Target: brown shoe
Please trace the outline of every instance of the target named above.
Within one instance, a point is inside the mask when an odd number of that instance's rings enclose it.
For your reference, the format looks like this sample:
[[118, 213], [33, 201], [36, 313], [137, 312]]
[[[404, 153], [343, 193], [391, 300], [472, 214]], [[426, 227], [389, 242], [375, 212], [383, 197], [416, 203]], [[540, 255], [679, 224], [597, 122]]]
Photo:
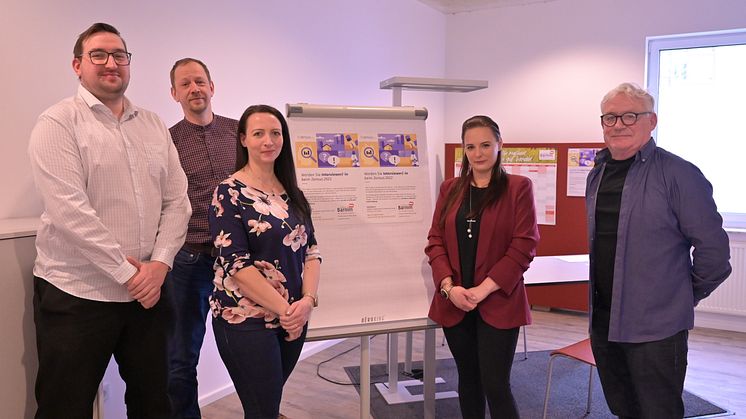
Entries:
[[280, 413], [278, 417], [278, 419], [289, 419], [288, 417]]

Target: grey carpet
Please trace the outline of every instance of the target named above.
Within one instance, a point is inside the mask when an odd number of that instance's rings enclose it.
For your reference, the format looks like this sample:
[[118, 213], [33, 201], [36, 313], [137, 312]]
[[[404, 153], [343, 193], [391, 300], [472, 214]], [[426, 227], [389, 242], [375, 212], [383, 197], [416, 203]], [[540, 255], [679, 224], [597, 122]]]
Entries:
[[[584, 418], [588, 419], [615, 418], [609, 411], [604, 399], [597, 373], [594, 372], [593, 401], [590, 415], [585, 415], [589, 369], [588, 365], [559, 356], [554, 362], [551, 394], [548, 411], [551, 418]], [[546, 377], [549, 359], [549, 351], [529, 352], [527, 360], [523, 360], [523, 353], [517, 354], [513, 366], [511, 382], [513, 393], [522, 418], [527, 419], [541, 418], [546, 387]], [[402, 419], [421, 418], [423, 403], [417, 402], [395, 405], [388, 405], [375, 387], [371, 384], [371, 413], [377, 419]], [[727, 415], [731, 413], [697, 396], [684, 391], [685, 417], [695, 417], [715, 415]], [[457, 375], [455, 365], [452, 359], [437, 360], [437, 376], [443, 378], [445, 383], [436, 385], [436, 391], [457, 390]], [[440, 419], [460, 418], [457, 398], [436, 400], [436, 417]], [[373, 381], [386, 381], [386, 366], [382, 364], [371, 365], [371, 376]], [[359, 366], [343, 368], [353, 382], [359, 382]], [[422, 386], [413, 386], [408, 388], [412, 394], [421, 394], [423, 390]], [[413, 362], [413, 368], [421, 368], [421, 362]], [[400, 373], [399, 380], [411, 379]], [[403, 371], [403, 364], [399, 364], [399, 370]]]

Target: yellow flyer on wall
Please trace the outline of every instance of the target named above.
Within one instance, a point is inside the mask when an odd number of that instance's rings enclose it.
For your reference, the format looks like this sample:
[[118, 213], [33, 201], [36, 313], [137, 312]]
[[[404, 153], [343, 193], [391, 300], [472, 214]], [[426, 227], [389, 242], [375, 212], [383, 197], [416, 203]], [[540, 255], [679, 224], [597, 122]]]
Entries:
[[557, 160], [558, 150], [554, 148], [505, 147], [502, 151], [502, 163], [508, 173], [527, 177], [532, 180], [538, 224], [549, 225], [556, 225]]

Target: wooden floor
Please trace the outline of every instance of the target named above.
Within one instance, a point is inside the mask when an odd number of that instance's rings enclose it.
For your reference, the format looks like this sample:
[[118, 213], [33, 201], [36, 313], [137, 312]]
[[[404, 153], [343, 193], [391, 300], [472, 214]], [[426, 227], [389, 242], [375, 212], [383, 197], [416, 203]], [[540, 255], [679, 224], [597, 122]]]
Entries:
[[[321, 375], [340, 382], [350, 382], [342, 368], [346, 366], [359, 365], [359, 338], [351, 338], [300, 362], [285, 387], [281, 412], [292, 419], [321, 418], [338, 419], [359, 418], [359, 397], [353, 386], [332, 384], [318, 377], [316, 373], [317, 364], [347, 350], [353, 350], [321, 366]], [[689, 391], [702, 397], [726, 409], [736, 412], [735, 418], [746, 418], [746, 333], [740, 333], [698, 328], [691, 332], [689, 338], [689, 364], [685, 387]], [[588, 337], [586, 316], [579, 313], [532, 311], [534, 323], [527, 328], [528, 350], [534, 351], [555, 349]], [[234, 393], [202, 408], [203, 419], [233, 419], [242, 417], [242, 410], [238, 399]], [[371, 363], [386, 363], [386, 335], [380, 335], [371, 339]], [[441, 346], [443, 331], [437, 330], [436, 341], [436, 358], [451, 358], [447, 346]], [[416, 332], [414, 338], [414, 360], [422, 359], [422, 344], [425, 332]], [[400, 361], [403, 360], [404, 339], [400, 338]], [[518, 351], [522, 351], [522, 337], [519, 337]], [[387, 377], [372, 377], [373, 380], [385, 381]]]

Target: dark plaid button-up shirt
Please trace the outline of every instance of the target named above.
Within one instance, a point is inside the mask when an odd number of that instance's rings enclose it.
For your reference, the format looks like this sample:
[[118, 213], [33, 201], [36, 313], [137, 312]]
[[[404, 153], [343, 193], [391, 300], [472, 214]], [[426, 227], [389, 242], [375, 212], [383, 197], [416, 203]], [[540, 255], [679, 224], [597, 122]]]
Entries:
[[186, 243], [194, 245], [212, 244], [210, 238], [207, 212], [212, 198], [212, 194], [217, 185], [223, 180], [229, 177], [235, 170], [236, 141], [238, 121], [214, 114], [213, 122], [205, 126], [196, 125], [184, 119], [179, 122], [169, 129], [173, 141], [178, 152], [181, 165], [188, 179], [188, 195], [193, 211], [189, 222]]

